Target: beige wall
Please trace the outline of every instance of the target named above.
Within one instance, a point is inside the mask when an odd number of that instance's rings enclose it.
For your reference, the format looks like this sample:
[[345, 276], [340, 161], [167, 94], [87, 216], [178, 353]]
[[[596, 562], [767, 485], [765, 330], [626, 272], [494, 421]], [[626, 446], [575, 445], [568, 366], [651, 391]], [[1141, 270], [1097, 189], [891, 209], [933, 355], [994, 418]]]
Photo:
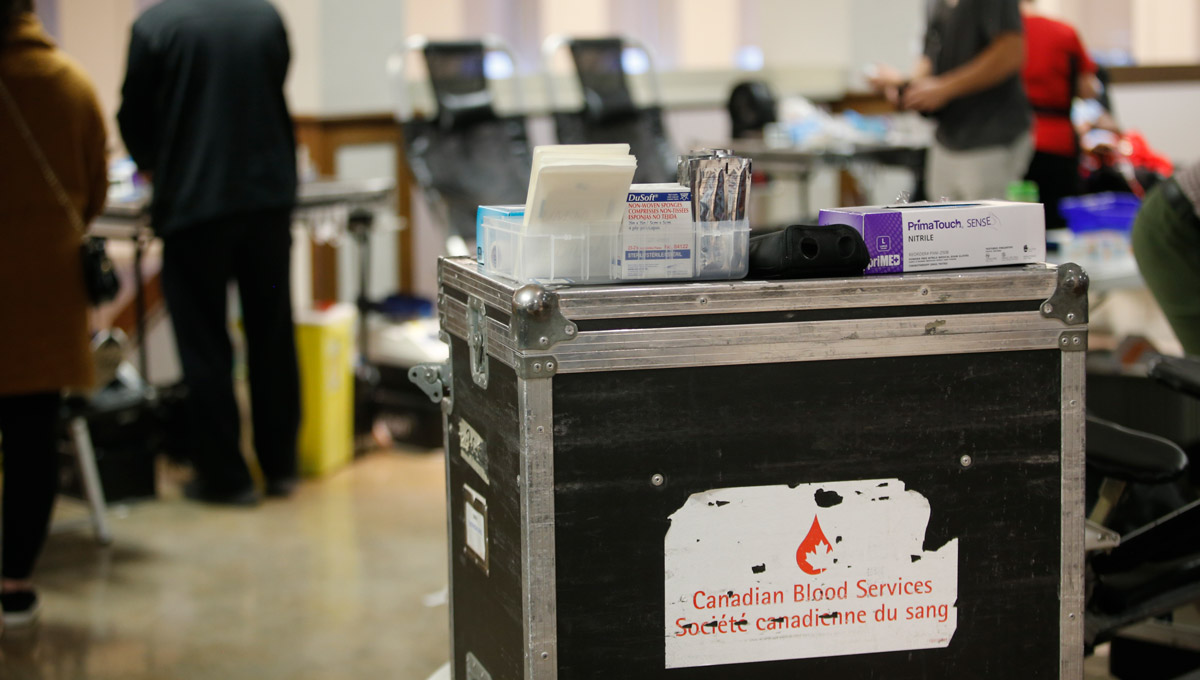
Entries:
[[322, 48], [321, 21], [319, 0], [274, 0], [288, 30], [292, 56], [287, 87], [289, 103], [294, 112], [309, 112], [319, 110], [321, 103], [321, 56]]
[[726, 69], [733, 67], [735, 55], [743, 40], [742, 13], [738, 3], [721, 0], [688, 0], [675, 5], [674, 25], [677, 29], [675, 51], [676, 64], [684, 68], [707, 69], [711, 68]]
[[1132, 15], [1132, 45], [1135, 58], [1140, 64], [1166, 64], [1195, 63], [1200, 61], [1200, 0], [1133, 0]]
[[119, 94], [124, 75], [129, 31], [135, 12], [133, 0], [59, 0], [58, 26], [62, 48], [83, 66], [94, 82], [109, 125], [110, 138], [119, 141], [116, 131], [115, 114], [120, 102]]
[[418, 0], [405, 3], [405, 23], [409, 34], [426, 36], [435, 39], [456, 39], [464, 36], [468, 19], [466, 0]]
[[540, 11], [540, 24], [543, 35], [549, 35], [559, 33], [576, 36], [599, 36], [611, 34], [613, 27], [611, 21], [610, 0], [542, 0]]

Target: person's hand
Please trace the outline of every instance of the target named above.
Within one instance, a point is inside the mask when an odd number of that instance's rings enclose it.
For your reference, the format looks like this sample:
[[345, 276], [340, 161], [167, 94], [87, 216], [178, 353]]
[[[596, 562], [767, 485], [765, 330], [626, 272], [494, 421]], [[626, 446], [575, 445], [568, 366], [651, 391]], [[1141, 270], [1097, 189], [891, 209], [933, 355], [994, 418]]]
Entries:
[[906, 79], [904, 75], [890, 65], [879, 63], [867, 68], [867, 81], [872, 90], [883, 95], [893, 104], [899, 105], [899, 92]]
[[1110, 112], [1105, 111], [1101, 113], [1093, 124], [1094, 128], [1111, 132], [1117, 135], [1121, 135], [1122, 131], [1115, 118]]
[[935, 112], [946, 106], [953, 97], [951, 90], [943, 80], [935, 76], [930, 76], [911, 80], [904, 91], [901, 103], [903, 108], [925, 113]]

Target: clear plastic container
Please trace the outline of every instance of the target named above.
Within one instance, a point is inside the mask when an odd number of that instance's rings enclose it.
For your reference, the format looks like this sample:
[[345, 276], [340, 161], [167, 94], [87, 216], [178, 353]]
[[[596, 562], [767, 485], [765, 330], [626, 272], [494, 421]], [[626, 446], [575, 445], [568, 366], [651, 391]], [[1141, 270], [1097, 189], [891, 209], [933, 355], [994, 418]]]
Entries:
[[590, 284], [676, 280], [742, 279], [748, 272], [749, 222], [696, 223], [692, 229], [659, 231], [624, 231], [617, 235], [592, 233], [573, 225], [555, 234], [522, 232], [522, 216], [484, 217], [480, 236], [484, 269], [491, 273], [522, 282]]
[[744, 278], [748, 272], [750, 227], [747, 219], [742, 221], [708, 222], [696, 223], [696, 264], [693, 279], [700, 280], [720, 280]]

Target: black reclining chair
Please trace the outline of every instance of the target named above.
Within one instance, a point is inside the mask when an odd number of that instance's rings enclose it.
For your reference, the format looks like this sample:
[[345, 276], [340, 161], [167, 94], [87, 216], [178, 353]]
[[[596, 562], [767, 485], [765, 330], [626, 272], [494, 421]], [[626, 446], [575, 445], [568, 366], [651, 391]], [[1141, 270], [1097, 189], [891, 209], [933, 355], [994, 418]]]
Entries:
[[[1117, 644], [1127, 639], [1122, 634], [1135, 625], [1158, 619], [1157, 628], [1170, 631], [1170, 622], [1161, 620], [1178, 608], [1200, 600], [1200, 499], [1196, 499], [1194, 489], [1187, 488], [1179, 503], [1167, 513], [1119, 535], [1119, 544], [1115, 545], [1116, 533], [1102, 550], [1089, 556], [1085, 640], [1089, 652], [1099, 643], [1114, 641], [1111, 660], [1113, 673], [1122, 678], [1166, 679], [1178, 677], [1200, 666], [1200, 654], [1181, 653], [1179, 664], [1171, 668], [1156, 649], [1154, 669], [1139, 658], [1134, 675], [1119, 668], [1131, 664], [1118, 653]], [[1087, 435], [1088, 477], [1094, 498], [1090, 518], [1092, 525], [1120, 522], [1119, 516], [1132, 499], [1123, 494], [1129, 485], [1180, 485], [1189, 463], [1186, 453], [1174, 442], [1089, 416]], [[1148, 376], [1185, 394], [1200, 399], [1200, 361], [1160, 357], [1150, 367]], [[1175, 629], [1162, 636], [1180, 642], [1190, 634]], [[1200, 635], [1191, 632], [1191, 645], [1200, 644]]]
[[[543, 58], [552, 107], [555, 103], [553, 78], [550, 67], [554, 55], [564, 46], [569, 48], [583, 95], [583, 108], [577, 111], [553, 111], [558, 141], [566, 144], [589, 143], [629, 143], [631, 152], [639, 161], [633, 182], [642, 183], [673, 182], [676, 178], [677, 155], [666, 137], [656, 76], [649, 51], [645, 46], [627, 38], [574, 39], [552, 36], [543, 43]], [[634, 103], [622, 58], [626, 47], [642, 50], [649, 62], [650, 76], [655, 88], [654, 105], [641, 108]]]
[[727, 105], [730, 118], [732, 139], [762, 138], [766, 124], [777, 122], [777, 101], [768, 84], [763, 81], [751, 80], [738, 83], [732, 90]]
[[[523, 115], [501, 115], [497, 113], [484, 69], [485, 57], [492, 51], [504, 52], [512, 59], [512, 52], [499, 40], [491, 37], [471, 42], [429, 42], [418, 36], [406, 42], [405, 55], [418, 52], [423, 55], [437, 110], [428, 118], [413, 113], [405, 92], [401, 92], [398, 116], [402, 124], [407, 160], [417, 183], [423, 190], [435, 215], [444, 222], [448, 236], [457, 235], [468, 241], [474, 240], [476, 209], [481, 204], [524, 204], [531, 170], [532, 158]], [[408, 87], [404, 79], [403, 56], [394, 56], [389, 66], [393, 81], [403, 91]]]

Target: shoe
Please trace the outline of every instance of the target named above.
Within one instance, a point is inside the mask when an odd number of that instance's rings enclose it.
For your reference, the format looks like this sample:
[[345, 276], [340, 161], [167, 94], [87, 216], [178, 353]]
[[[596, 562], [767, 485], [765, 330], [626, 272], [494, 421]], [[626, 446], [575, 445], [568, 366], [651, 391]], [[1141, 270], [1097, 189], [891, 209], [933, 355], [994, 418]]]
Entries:
[[36, 622], [40, 611], [40, 602], [34, 590], [22, 590], [0, 593], [0, 606], [3, 610], [3, 624], [6, 629], [14, 629], [29, 626]]
[[265, 494], [267, 497], [280, 498], [286, 498], [291, 496], [295, 491], [298, 485], [298, 480], [295, 476], [286, 478], [271, 480], [267, 480], [265, 484]]
[[251, 485], [241, 490], [233, 492], [215, 493], [207, 489], [201, 480], [194, 479], [184, 485], [183, 493], [186, 498], [204, 503], [240, 507], [251, 507], [256, 506], [260, 503], [261, 498], [257, 490]]

